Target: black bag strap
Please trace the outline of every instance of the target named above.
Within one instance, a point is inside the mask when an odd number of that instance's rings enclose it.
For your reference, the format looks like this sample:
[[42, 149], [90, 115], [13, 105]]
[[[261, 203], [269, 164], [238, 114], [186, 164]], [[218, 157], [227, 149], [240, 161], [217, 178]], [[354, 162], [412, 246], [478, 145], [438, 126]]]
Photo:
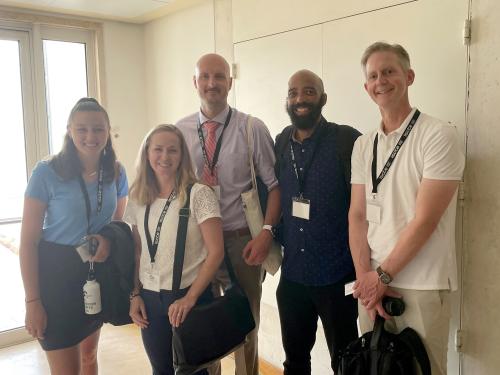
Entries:
[[411, 350], [413, 354], [420, 366], [422, 375], [431, 375], [431, 371], [430, 362], [427, 352], [418, 334], [415, 330], [410, 327], [406, 327], [397, 337], [408, 346]]
[[[177, 230], [176, 245], [175, 250], [172, 283], [172, 290], [175, 296], [179, 291], [181, 282], [185, 250], [185, 246], [187, 233], [187, 229], [190, 212], [189, 205], [190, 207], [190, 197], [192, 185], [188, 185], [186, 192], [187, 195], [185, 204], [179, 211], [179, 222]], [[224, 247], [224, 259], [232, 285], [236, 286], [241, 289], [236, 277], [234, 270], [225, 246]]]
[[180, 286], [182, 274], [184, 258], [188, 223], [190, 214], [190, 200], [191, 190], [193, 185], [191, 184], [186, 187], [186, 200], [184, 205], [179, 211], [179, 221], [177, 230], [176, 243], [173, 268], [172, 289], [175, 295], [178, 293]]
[[384, 332], [385, 319], [377, 314], [375, 319], [373, 332], [371, 337], [370, 344], [370, 353], [371, 351], [370, 360], [370, 374], [374, 375], [378, 373], [378, 365], [381, 353], [380, 350], [380, 344], [381, 338]]
[[274, 168], [276, 177], [278, 178], [280, 171], [280, 167], [281, 161], [286, 150], [288, 145], [291, 133], [293, 130], [293, 126], [291, 125], [284, 128], [282, 132], [276, 136], [275, 143], [275, 151], [276, 159]]

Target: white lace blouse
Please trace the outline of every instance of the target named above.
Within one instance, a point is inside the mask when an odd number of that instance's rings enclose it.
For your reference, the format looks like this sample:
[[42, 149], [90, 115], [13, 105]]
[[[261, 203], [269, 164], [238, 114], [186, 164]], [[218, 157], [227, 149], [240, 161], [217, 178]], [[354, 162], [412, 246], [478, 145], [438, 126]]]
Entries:
[[[199, 225], [209, 218], [221, 217], [218, 201], [212, 189], [208, 186], [196, 183], [191, 190], [190, 212], [181, 285], [181, 289], [190, 286], [195, 279], [202, 264], [208, 255], [205, 248]], [[171, 203], [164, 220], [161, 229], [158, 248], [155, 258], [154, 270], [159, 276], [159, 289], [172, 290], [173, 265], [180, 205], [176, 197]], [[145, 289], [159, 291], [157, 282], [151, 283], [148, 276], [152, 268], [151, 261], [144, 230], [145, 205], [138, 205], [135, 201], [129, 200], [124, 216], [124, 221], [137, 227], [141, 241], [141, 252], [139, 274], [139, 278]], [[156, 229], [160, 215], [167, 200], [159, 198], [151, 205], [149, 219], [149, 232], [153, 240]]]

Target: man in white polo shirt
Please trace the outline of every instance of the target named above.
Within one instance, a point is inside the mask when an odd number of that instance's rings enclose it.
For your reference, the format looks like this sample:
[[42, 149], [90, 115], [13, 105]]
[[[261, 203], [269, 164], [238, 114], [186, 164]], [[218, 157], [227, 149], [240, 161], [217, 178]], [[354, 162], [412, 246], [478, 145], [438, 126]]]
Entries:
[[[433, 375], [446, 374], [446, 361], [450, 313], [450, 291], [457, 289], [457, 276], [455, 248], [455, 222], [457, 189], [463, 173], [464, 157], [455, 127], [412, 108], [408, 98], [408, 87], [414, 82], [415, 74], [411, 68], [408, 54], [402, 46], [378, 42], [367, 48], [361, 60], [366, 80], [364, 87], [371, 98], [378, 105], [382, 119], [379, 127], [369, 134], [359, 137], [354, 146], [352, 157], [352, 191], [349, 218], [350, 247], [356, 271], [357, 282], [354, 287], [354, 295], [358, 300], [360, 326], [362, 333], [372, 330], [376, 313], [388, 319], [385, 328], [397, 332], [410, 325], [420, 334], [428, 353]], [[381, 300], [384, 295], [402, 296], [407, 308], [401, 317], [390, 318], [383, 310]]]

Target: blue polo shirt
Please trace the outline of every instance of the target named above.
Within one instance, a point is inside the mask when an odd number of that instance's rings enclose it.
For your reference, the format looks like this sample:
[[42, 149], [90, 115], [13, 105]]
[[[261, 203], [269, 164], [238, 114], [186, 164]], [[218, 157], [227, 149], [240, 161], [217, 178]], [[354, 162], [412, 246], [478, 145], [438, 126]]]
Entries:
[[[278, 156], [278, 179], [281, 190], [282, 220], [281, 233], [284, 249], [284, 257], [282, 267], [282, 276], [288, 280], [310, 286], [321, 286], [333, 284], [352, 275], [354, 280], [354, 268], [348, 244], [348, 212], [350, 200], [350, 159], [354, 142], [360, 133], [352, 127], [342, 126], [327, 122], [323, 117], [312, 136], [299, 143], [291, 136], [282, 154]], [[303, 190], [303, 198], [310, 200], [310, 210], [309, 221], [292, 216], [292, 199], [299, 196], [299, 185], [292, 162], [290, 144], [292, 145], [299, 174], [305, 174]], [[341, 147], [336, 144], [340, 132], [342, 145]], [[310, 165], [307, 171], [306, 165]]]
[[[44, 240], [66, 245], [75, 246], [82, 242], [82, 237], [87, 234], [87, 222], [86, 209], [84, 197], [77, 178], [65, 181], [57, 174], [48, 161], [41, 161], [34, 168], [26, 189], [25, 196], [37, 199], [47, 205], [44, 219], [42, 236]], [[90, 227], [90, 233], [98, 233], [100, 229], [111, 221], [119, 198], [127, 196], [128, 192], [128, 184], [125, 169], [121, 165], [117, 181], [105, 183], [103, 187], [103, 201], [102, 210], [97, 214], [97, 181], [86, 183], [86, 187], [89, 195], [91, 208]]]

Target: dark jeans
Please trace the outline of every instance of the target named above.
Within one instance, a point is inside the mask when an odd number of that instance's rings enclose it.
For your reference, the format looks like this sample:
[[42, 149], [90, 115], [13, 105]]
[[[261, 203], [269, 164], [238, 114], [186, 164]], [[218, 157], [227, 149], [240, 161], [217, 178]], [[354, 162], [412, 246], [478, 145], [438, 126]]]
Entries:
[[282, 339], [286, 357], [284, 364], [284, 375], [306, 375], [311, 374], [311, 358], [310, 353], [315, 343], [318, 317], [321, 319], [331, 359], [331, 364], [333, 371], [337, 368], [339, 351], [344, 349], [349, 343], [358, 337], [357, 324], [357, 304], [352, 295], [345, 297], [344, 284], [354, 278], [351, 277], [331, 285], [315, 287], [292, 282], [281, 277], [277, 290], [277, 299], [281, 325]]
[[[142, 289], [141, 294], [145, 304], [149, 324], [147, 328], [141, 330], [142, 340], [153, 370], [153, 375], [174, 375], [172, 351], [172, 327], [169, 321], [168, 314], [168, 307], [176, 300], [172, 292], [173, 291], [161, 290], [160, 293]], [[213, 298], [209, 287], [198, 299], [197, 304], [208, 302]], [[209, 375], [205, 369], [196, 373], [196, 375]], [[179, 299], [187, 293], [188, 288], [180, 291]]]

